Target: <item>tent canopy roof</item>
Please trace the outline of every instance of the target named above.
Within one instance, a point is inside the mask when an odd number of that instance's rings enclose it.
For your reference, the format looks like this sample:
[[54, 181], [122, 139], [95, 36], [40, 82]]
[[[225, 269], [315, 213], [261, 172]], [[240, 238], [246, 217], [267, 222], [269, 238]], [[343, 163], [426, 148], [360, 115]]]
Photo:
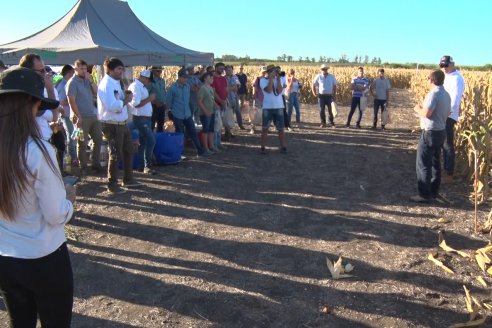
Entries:
[[171, 42], [149, 29], [133, 12], [127, 2], [116, 0], [79, 0], [68, 13], [52, 25], [37, 33], [23, 39], [0, 46], [0, 58], [7, 64], [18, 64], [20, 58], [27, 52], [33, 52], [38, 53], [46, 64], [54, 64], [61, 65], [73, 62], [80, 57], [91, 64], [101, 64], [107, 56], [119, 57], [127, 66], [144, 65], [163, 65], [208, 64], [213, 62], [213, 53], [199, 52], [185, 48]]

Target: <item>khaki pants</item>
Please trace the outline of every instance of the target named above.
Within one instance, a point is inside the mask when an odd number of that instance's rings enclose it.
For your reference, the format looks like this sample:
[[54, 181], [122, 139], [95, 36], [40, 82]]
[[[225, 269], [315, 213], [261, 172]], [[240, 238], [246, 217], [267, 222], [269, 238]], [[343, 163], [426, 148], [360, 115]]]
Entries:
[[102, 123], [102, 130], [105, 137], [108, 140], [109, 154], [108, 173], [109, 185], [116, 184], [118, 180], [118, 161], [122, 159], [124, 172], [123, 182], [126, 183], [133, 180], [133, 156], [134, 152], [131, 137], [131, 133], [127, 125], [121, 125], [106, 123]]
[[93, 168], [100, 168], [100, 148], [102, 141], [101, 123], [98, 120], [96, 116], [92, 117], [91, 116], [87, 117], [82, 116], [82, 128], [84, 135], [84, 141], [78, 140], [77, 143], [77, 156], [79, 160], [81, 168], [87, 168], [88, 162], [86, 153], [88, 141], [88, 135], [92, 139], [93, 143], [91, 154], [91, 164]]

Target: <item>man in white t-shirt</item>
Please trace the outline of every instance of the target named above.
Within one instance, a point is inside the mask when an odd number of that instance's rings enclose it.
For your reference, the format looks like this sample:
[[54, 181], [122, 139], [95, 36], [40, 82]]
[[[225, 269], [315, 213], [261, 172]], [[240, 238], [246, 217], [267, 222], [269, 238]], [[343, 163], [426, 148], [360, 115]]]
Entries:
[[441, 58], [439, 66], [445, 74], [444, 88], [449, 94], [451, 98], [451, 112], [446, 122], [446, 138], [443, 145], [444, 161], [444, 167], [445, 175], [443, 181], [445, 183], [452, 183], [453, 179], [455, 160], [454, 137], [454, 124], [458, 121], [460, 114], [460, 105], [463, 94], [464, 93], [465, 83], [463, 76], [455, 67], [453, 57], [446, 55]]
[[261, 153], [266, 154], [265, 148], [267, 139], [268, 129], [271, 122], [274, 121], [279, 134], [280, 148], [280, 152], [286, 154], [284, 126], [284, 104], [282, 96], [283, 85], [282, 84], [279, 70], [273, 65], [267, 65], [267, 71], [268, 75], [260, 80], [259, 85], [264, 94], [262, 109], [263, 111], [261, 141]]

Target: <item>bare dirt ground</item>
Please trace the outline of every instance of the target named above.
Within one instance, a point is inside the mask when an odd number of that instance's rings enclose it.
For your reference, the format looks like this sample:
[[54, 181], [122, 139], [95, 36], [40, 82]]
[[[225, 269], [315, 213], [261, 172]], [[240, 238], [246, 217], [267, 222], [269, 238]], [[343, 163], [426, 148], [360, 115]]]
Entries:
[[[75, 289], [73, 327], [411, 327], [446, 327], [453, 323], [468, 321], [462, 285], [466, 284], [479, 299], [490, 299], [490, 290], [479, 285], [474, 278], [480, 274], [476, 264], [451, 255], [447, 259], [455, 274], [446, 273], [425, 258], [437, 248], [437, 230], [446, 229], [447, 244], [463, 250], [473, 250], [485, 245], [488, 238], [471, 234], [473, 207], [468, 197], [470, 187], [462, 180], [441, 189], [451, 204], [416, 205], [407, 200], [415, 191], [415, 151], [418, 135], [411, 132], [418, 123], [412, 113], [413, 102], [407, 90], [393, 90], [390, 107], [393, 122], [387, 131], [369, 129], [372, 122], [372, 109], [365, 112], [361, 130], [341, 128], [347, 117], [348, 107], [341, 106], [336, 128], [319, 128], [318, 107], [306, 105], [302, 108], [304, 127], [287, 133], [288, 155], [279, 154], [276, 133], [270, 134], [268, 155], [259, 154], [259, 134], [252, 135], [239, 130], [226, 151], [208, 158], [194, 159], [192, 149], [187, 148], [185, 154], [190, 158], [176, 165], [157, 167], [158, 176], [136, 175], [143, 188], [116, 195], [107, 194], [103, 177], [88, 177], [79, 184], [76, 217], [68, 226], [70, 251], [74, 271]], [[355, 266], [352, 279], [330, 280], [325, 258], [335, 261], [339, 255]], [[6, 311], [0, 305], [0, 327], [7, 327]], [[442, 216], [453, 221], [444, 225], [436, 222]], [[325, 305], [330, 306], [331, 314], [322, 313]]]

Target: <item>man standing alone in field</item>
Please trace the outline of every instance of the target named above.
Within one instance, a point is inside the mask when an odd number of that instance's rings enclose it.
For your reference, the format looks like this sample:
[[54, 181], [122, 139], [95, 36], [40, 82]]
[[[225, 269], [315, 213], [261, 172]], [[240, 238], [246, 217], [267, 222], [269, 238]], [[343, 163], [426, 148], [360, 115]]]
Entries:
[[449, 94], [451, 98], [451, 112], [446, 121], [446, 136], [443, 147], [444, 153], [444, 168], [446, 174], [443, 181], [445, 183], [452, 183], [453, 179], [455, 159], [454, 138], [454, 124], [458, 121], [460, 114], [460, 105], [463, 94], [464, 93], [465, 83], [463, 76], [455, 67], [453, 58], [450, 56], [442, 56], [439, 66], [445, 74], [444, 88]]
[[337, 83], [334, 75], [328, 73], [328, 65], [322, 64], [320, 68], [321, 73], [315, 76], [313, 80], [312, 87], [312, 92], [315, 97], [319, 98], [320, 113], [321, 127], [326, 127], [326, 119], [325, 106], [328, 107], [330, 126], [334, 127], [334, 118], [331, 105], [332, 101], [336, 101], [336, 97]]
[[446, 121], [451, 109], [451, 99], [448, 93], [443, 87], [444, 79], [444, 72], [437, 70], [432, 72], [428, 78], [431, 90], [427, 95], [422, 106], [416, 104], [414, 110], [420, 118], [420, 124], [422, 129], [417, 148], [416, 170], [418, 195], [412, 196], [409, 200], [420, 203], [427, 203], [432, 199], [438, 197], [441, 178], [441, 168], [440, 161], [441, 149], [443, 145], [446, 134]]
[[384, 131], [385, 127], [385, 123], [387, 123], [383, 121], [383, 113], [386, 109], [388, 104], [389, 99], [390, 81], [384, 77], [384, 73], [385, 73], [383, 68], [378, 70], [379, 78], [375, 79], [371, 85], [370, 88], [371, 95], [374, 97], [374, 118], [373, 125], [372, 129], [376, 129], [377, 125], [379, 108], [381, 108], [381, 116], [382, 122], [381, 126]]

